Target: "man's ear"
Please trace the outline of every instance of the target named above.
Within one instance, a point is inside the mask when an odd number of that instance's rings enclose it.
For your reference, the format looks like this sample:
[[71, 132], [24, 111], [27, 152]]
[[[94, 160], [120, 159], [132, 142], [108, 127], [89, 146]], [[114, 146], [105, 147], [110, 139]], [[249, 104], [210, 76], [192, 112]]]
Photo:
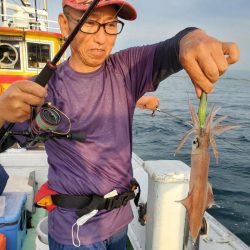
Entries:
[[62, 13], [60, 13], [58, 17], [58, 22], [60, 26], [60, 28], [62, 35], [66, 38], [68, 37], [70, 33], [69, 24], [67, 17]]

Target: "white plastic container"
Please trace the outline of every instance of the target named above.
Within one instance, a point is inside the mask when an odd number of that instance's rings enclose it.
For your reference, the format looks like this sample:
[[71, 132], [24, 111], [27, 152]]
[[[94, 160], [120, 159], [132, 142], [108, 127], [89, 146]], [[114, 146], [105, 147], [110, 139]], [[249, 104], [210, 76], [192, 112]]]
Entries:
[[48, 217], [44, 217], [38, 224], [36, 230], [38, 238], [42, 243], [48, 245]]
[[36, 250], [49, 250], [49, 246], [41, 241], [37, 235], [35, 241], [36, 246]]
[[26, 209], [31, 212], [33, 212], [34, 191], [34, 190], [33, 186], [29, 185], [29, 177], [24, 177], [17, 175], [10, 175], [6, 186], [4, 190], [4, 192], [25, 192], [27, 195]]

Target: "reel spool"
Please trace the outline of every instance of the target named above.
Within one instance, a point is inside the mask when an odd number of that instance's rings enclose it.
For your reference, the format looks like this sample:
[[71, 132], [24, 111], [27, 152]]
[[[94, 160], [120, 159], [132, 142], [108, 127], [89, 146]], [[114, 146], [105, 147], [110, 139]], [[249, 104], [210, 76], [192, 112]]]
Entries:
[[61, 115], [59, 111], [49, 104], [47, 105], [42, 106], [41, 110], [38, 112], [36, 116], [32, 122], [30, 127], [32, 131], [35, 135], [39, 135], [41, 133], [48, 132], [52, 132], [56, 131], [61, 121]]

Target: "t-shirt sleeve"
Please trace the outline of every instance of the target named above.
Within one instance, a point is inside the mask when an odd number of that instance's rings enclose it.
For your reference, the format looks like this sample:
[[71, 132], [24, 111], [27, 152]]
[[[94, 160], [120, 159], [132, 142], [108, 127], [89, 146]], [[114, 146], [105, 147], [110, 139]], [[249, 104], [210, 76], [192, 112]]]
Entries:
[[179, 44], [181, 39], [188, 33], [198, 28], [193, 27], [190, 27], [181, 31], [171, 38], [159, 43], [156, 48], [154, 56], [153, 71], [152, 75], [153, 81], [153, 85], [154, 85], [156, 89], [157, 87], [161, 81], [165, 79], [172, 74], [176, 73], [182, 69], [182, 66], [179, 61]]
[[125, 86], [126, 84], [127, 91], [131, 93], [135, 101], [136, 101], [146, 92], [154, 91], [155, 89], [152, 80], [153, 61], [156, 45], [147, 45], [145, 46], [137, 47], [133, 47], [119, 52], [113, 55], [112, 56], [110, 61], [113, 65], [115, 69], [116, 73], [123, 75]]
[[136, 101], [147, 92], [155, 91], [157, 88], [160, 82], [172, 74], [177, 72], [182, 69], [182, 67], [179, 61], [179, 43], [182, 37], [197, 28], [191, 27], [183, 30], [177, 34], [173, 37], [165, 41], [155, 44], [138, 47], [134, 47], [118, 52], [111, 56], [109, 62], [113, 63], [113, 67], [117, 73], [123, 74], [124, 81], [127, 89], [130, 92], [134, 99]]

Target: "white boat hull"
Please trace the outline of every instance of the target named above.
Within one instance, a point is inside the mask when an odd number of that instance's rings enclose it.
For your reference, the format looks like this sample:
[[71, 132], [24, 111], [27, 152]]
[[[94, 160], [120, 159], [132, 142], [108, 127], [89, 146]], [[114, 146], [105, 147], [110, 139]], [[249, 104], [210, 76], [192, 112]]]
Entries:
[[[189, 167], [182, 162], [162, 160], [156, 161], [144, 161], [136, 155], [134, 153], [132, 161], [134, 175], [140, 184], [142, 190], [140, 202], [147, 202], [147, 221], [146, 226], [142, 226], [138, 221], [138, 213], [137, 209], [131, 201], [134, 214], [134, 219], [129, 226], [128, 234], [134, 250], [183, 250], [183, 245], [185, 218], [185, 210], [183, 206], [176, 201], [183, 199], [188, 193]], [[5, 168], [7, 172], [11, 175], [28, 176], [30, 172], [35, 171], [36, 175], [36, 180], [39, 186], [47, 180], [48, 165], [46, 152], [42, 150], [28, 151], [22, 149], [18, 150], [12, 149], [0, 154], [0, 162]], [[250, 248], [209, 214], [207, 212], [205, 216], [208, 226], [207, 234], [200, 237], [200, 250], [244, 250]]]

